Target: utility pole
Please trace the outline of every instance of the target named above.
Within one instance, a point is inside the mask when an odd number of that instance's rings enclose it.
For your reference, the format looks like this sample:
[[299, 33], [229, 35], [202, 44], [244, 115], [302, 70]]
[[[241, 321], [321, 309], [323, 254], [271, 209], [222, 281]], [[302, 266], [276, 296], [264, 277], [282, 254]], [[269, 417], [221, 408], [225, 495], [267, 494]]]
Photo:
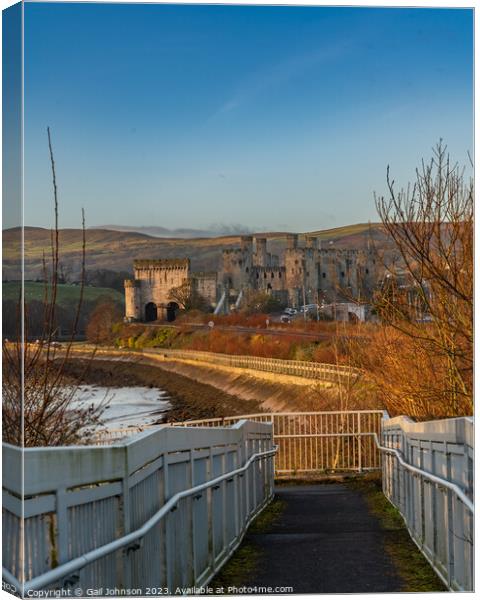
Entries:
[[305, 328], [306, 326], [306, 302], [305, 287], [305, 283], [304, 283], [302, 288], [303, 290], [303, 309], [304, 323]]

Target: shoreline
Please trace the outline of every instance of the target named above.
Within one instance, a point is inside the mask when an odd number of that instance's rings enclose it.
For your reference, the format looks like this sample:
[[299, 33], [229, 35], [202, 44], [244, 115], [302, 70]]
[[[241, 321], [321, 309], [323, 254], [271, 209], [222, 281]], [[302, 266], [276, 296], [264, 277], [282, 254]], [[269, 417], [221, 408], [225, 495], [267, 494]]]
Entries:
[[158, 364], [152, 365], [142, 360], [123, 360], [104, 358], [89, 359], [84, 357], [76, 357], [73, 353], [65, 365], [65, 373], [68, 377], [75, 378], [81, 377], [80, 385], [100, 385], [104, 387], [135, 387], [139, 386], [159, 388], [167, 393], [171, 408], [164, 413], [165, 417], [161, 422], [220, 417], [235, 415], [263, 412], [259, 402], [254, 400], [247, 400], [221, 390], [211, 385], [194, 380], [181, 374], [171, 372], [164, 369]]
[[[95, 369], [102, 365], [103, 371], [117, 373], [121, 378], [110, 376], [109, 385], [151, 385], [166, 390], [172, 398], [172, 409], [167, 416], [168, 420], [175, 421], [242, 415], [263, 412], [318, 411], [369, 409], [379, 409], [376, 400], [367, 393], [346, 401], [335, 387], [326, 387], [324, 383], [292, 376], [279, 376], [269, 373], [238, 369], [181, 359], [169, 359], [160, 355], [153, 355], [98, 348], [95, 353], [90, 370]], [[72, 352], [68, 361], [83, 362], [84, 366], [93, 356], [79, 348]], [[105, 383], [105, 372], [98, 381]], [[122, 374], [129, 375], [122, 378]]]

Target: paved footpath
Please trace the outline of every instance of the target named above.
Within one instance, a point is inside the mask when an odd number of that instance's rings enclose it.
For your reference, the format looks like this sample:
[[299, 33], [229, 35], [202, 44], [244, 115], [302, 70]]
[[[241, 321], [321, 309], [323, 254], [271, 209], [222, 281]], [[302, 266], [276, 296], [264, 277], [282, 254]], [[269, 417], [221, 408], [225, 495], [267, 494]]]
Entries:
[[378, 521], [369, 511], [361, 493], [340, 484], [319, 484], [302, 486], [279, 486], [276, 490], [277, 497], [287, 503], [281, 517], [263, 534], [248, 534], [248, 539], [260, 548], [261, 554], [256, 572], [247, 578], [246, 585], [267, 586], [292, 586], [295, 593], [401, 592], [402, 583], [391, 560], [384, 549], [382, 530]]

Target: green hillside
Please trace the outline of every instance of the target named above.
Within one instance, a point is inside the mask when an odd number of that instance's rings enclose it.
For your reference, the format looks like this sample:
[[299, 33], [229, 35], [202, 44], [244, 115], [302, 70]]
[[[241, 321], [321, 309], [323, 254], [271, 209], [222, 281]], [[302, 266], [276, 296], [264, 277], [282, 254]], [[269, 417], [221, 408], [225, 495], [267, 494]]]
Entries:
[[[116, 290], [108, 288], [85, 286], [84, 289], [84, 301], [89, 302], [94, 302], [103, 297], [107, 297], [120, 304], [124, 303], [124, 296]], [[80, 286], [67, 284], [59, 284], [57, 292], [57, 304], [64, 306], [69, 306], [74, 305], [78, 302], [80, 295]], [[46, 286], [42, 283], [32, 282], [25, 282], [25, 297], [27, 302], [31, 300], [43, 301]], [[12, 282], [3, 283], [3, 290], [2, 294], [3, 300], [18, 300], [18, 283]]]

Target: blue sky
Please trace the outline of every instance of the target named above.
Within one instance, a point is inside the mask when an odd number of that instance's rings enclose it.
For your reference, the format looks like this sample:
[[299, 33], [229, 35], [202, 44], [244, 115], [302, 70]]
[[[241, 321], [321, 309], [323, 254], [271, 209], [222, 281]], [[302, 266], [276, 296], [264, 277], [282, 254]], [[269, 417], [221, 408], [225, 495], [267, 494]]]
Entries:
[[240, 223], [255, 229], [311, 230], [376, 219], [372, 192], [384, 193], [387, 163], [398, 182], [407, 184], [421, 158], [430, 156], [432, 146], [442, 136], [455, 158], [464, 164], [473, 145], [472, 64], [473, 30], [472, 11], [463, 9], [407, 9], [26, 3], [25, 10], [25, 224], [51, 226], [51, 192], [46, 127], [52, 128], [61, 203], [61, 226], [78, 227], [81, 207], [85, 207], [88, 225], [108, 224], [207, 227], [213, 223]]

